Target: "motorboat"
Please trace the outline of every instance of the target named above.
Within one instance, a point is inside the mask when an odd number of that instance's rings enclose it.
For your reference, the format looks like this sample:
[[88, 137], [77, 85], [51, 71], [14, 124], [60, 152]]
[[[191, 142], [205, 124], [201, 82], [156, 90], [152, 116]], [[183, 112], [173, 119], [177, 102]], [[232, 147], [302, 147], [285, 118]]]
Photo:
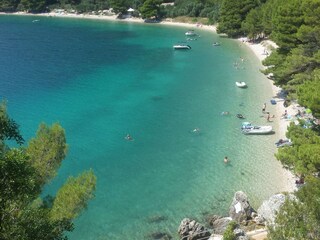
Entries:
[[263, 134], [268, 134], [273, 132], [273, 130], [272, 126], [259, 126], [253, 125], [249, 122], [243, 122], [242, 125], [241, 129], [243, 134], [256, 134], [254, 135]]
[[239, 81], [241, 82], [236, 82], [236, 86], [240, 88], [246, 88], [247, 86], [245, 82]]
[[196, 36], [197, 34], [193, 31], [195, 30], [189, 30], [184, 34], [187, 36]]
[[173, 47], [174, 49], [179, 50], [190, 50], [191, 48], [192, 47], [186, 44], [175, 44]]
[[276, 142], [275, 143], [276, 147], [279, 148], [287, 146], [291, 146], [292, 144], [292, 143], [290, 139], [280, 139]]
[[219, 42], [215, 42], [211, 45], [216, 46], [220, 46], [220, 43]]

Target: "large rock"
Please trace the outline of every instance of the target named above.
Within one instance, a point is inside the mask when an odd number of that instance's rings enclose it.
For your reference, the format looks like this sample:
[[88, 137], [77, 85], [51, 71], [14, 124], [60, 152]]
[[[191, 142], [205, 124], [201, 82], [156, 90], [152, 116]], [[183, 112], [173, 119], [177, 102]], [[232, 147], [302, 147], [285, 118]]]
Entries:
[[[268, 224], [273, 224], [277, 213], [285, 201], [286, 197], [286, 195], [282, 194], [278, 194], [271, 196], [268, 200], [264, 201], [257, 211], [258, 212], [258, 216], [262, 217], [266, 222]], [[293, 195], [289, 195], [290, 198], [294, 198], [294, 196]]]
[[237, 240], [249, 240], [249, 238], [244, 231], [244, 230], [241, 229], [241, 228], [237, 228], [232, 232], [234, 232], [236, 239]]
[[188, 219], [190, 218], [186, 218], [181, 221], [178, 231], [181, 240], [199, 240], [197, 239], [205, 240], [209, 239], [209, 238], [211, 234], [205, 227], [194, 220]]
[[223, 234], [231, 220], [233, 220], [229, 217], [225, 217], [223, 218], [219, 218], [215, 220], [212, 223], [211, 221], [211, 226], [213, 227], [215, 235], [216, 234]]
[[212, 223], [218, 219], [222, 218], [222, 216], [218, 215], [217, 215], [212, 214], [208, 215], [205, 217], [206, 221], [207, 224], [211, 226], [212, 226]]
[[250, 204], [249, 203], [247, 195], [243, 192], [241, 191], [239, 191], [235, 193], [232, 203], [229, 209], [229, 216], [234, 220], [238, 222], [241, 222], [250, 218], [252, 213], [254, 211]]

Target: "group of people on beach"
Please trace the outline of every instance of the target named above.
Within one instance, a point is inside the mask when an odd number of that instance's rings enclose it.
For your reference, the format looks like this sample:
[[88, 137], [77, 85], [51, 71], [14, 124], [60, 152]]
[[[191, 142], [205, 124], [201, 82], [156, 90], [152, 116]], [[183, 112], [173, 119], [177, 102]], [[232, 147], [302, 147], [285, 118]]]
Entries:
[[270, 112], [267, 112], [266, 109], [266, 103], [264, 103], [262, 108], [262, 112], [263, 114], [267, 114], [266, 118], [268, 122], [271, 122], [271, 118], [275, 118], [275, 115], [272, 115], [271, 117]]

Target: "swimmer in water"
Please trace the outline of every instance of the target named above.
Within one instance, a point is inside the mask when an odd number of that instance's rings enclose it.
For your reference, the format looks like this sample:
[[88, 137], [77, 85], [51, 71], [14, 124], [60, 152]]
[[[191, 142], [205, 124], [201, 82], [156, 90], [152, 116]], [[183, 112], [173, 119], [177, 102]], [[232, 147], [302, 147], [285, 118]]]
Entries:
[[195, 133], [201, 132], [200, 131], [200, 129], [198, 128], [196, 128], [191, 131]]
[[126, 140], [130, 141], [134, 140], [133, 139], [130, 134], [127, 134], [125, 137]]

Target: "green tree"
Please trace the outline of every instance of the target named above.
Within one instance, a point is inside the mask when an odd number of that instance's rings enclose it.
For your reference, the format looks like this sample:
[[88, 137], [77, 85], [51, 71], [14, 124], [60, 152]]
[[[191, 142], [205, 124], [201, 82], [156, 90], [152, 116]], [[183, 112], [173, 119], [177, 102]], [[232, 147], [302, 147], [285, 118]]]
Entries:
[[266, 3], [261, 6], [261, 19], [265, 35], [269, 36], [272, 32], [273, 28], [272, 20], [275, 12], [275, 6], [279, 6], [278, 1], [282, 1], [280, 0], [267, 0]]
[[320, 117], [320, 70], [318, 70], [313, 73], [313, 79], [314, 80], [303, 83], [298, 89], [297, 95], [299, 100], [299, 102], [302, 106], [306, 106], [312, 110], [314, 116], [318, 118]]
[[225, 33], [230, 37], [236, 37], [244, 34], [244, 30], [241, 27], [242, 23], [250, 11], [251, 10], [259, 6], [259, 2], [256, 0], [246, 0], [242, 1], [234, 0], [223, 0], [220, 10], [220, 14], [219, 23], [217, 28], [217, 32], [220, 33]]
[[319, 201], [320, 191], [320, 179], [312, 177], [308, 179], [308, 184], [304, 185], [296, 194], [296, 198], [287, 198], [284, 204], [277, 215], [276, 220], [274, 226], [269, 226], [269, 232], [268, 239], [273, 240], [303, 239], [310, 240], [315, 240], [320, 239], [320, 232], [319, 228], [320, 222], [320, 205]]
[[20, 145], [24, 143], [24, 139], [23, 138], [19, 132], [19, 125], [7, 115], [6, 103], [4, 101], [0, 103], [0, 150], [4, 151], [3, 150], [4, 145], [6, 140], [14, 140]]
[[288, 127], [287, 137], [291, 139], [293, 143], [293, 146], [279, 149], [276, 155], [277, 159], [281, 161], [284, 166], [294, 171], [298, 175], [312, 175], [320, 171], [320, 137], [310, 128], [306, 129], [299, 125], [291, 124], [289, 128]]
[[256, 8], [254, 9], [253, 9], [248, 13], [244, 22], [242, 22], [242, 28], [246, 35], [251, 39], [256, 39], [264, 36], [262, 35], [264, 28], [263, 29], [262, 19], [261, 17], [262, 13], [261, 8]]
[[12, 12], [16, 11], [18, 5], [20, 1], [21, 0], [2, 0], [0, 3], [0, 11], [5, 12]]
[[85, 172], [75, 178], [71, 176], [67, 181], [62, 188], [60, 188], [54, 200], [52, 209], [50, 214], [52, 219], [56, 220], [71, 219], [77, 217], [82, 210], [87, 207], [87, 202], [94, 196], [93, 192], [95, 189], [96, 182], [96, 178], [92, 170]]
[[112, 10], [117, 14], [121, 14], [119, 15], [127, 13], [128, 8], [130, 7], [131, 3], [129, 0], [110, 0], [110, 7], [114, 9]]
[[297, 37], [298, 30], [304, 22], [303, 13], [301, 9], [301, 0], [290, 0], [288, 1], [279, 1], [279, 4], [276, 8], [275, 14], [272, 19], [273, 28], [271, 36], [276, 41], [280, 48], [280, 51], [287, 53], [293, 48], [297, 46], [297, 45], [301, 43]]
[[142, 18], [149, 18], [156, 17], [156, 19], [159, 15], [160, 4], [163, 2], [160, 0], [146, 0], [140, 8], [140, 10], [139, 8]]
[[50, 128], [41, 123], [36, 137], [30, 141], [28, 148], [21, 147], [17, 148], [11, 148], [5, 144], [5, 140], [14, 140], [18, 143], [21, 143], [21, 137], [17, 124], [9, 124], [13, 122], [6, 113], [5, 105], [1, 105], [1, 109], [0, 126], [6, 126], [0, 128], [1, 141], [4, 146], [0, 150], [0, 239], [3, 240], [57, 240], [68, 239], [65, 235], [65, 231], [73, 231], [73, 226], [72, 221], [86, 206], [88, 201], [92, 198], [96, 183], [96, 178], [92, 171], [85, 172], [75, 179], [71, 177], [63, 187], [58, 192], [57, 197], [53, 198], [52, 204], [45, 199], [41, 199], [41, 189], [56, 173], [66, 152], [66, 145], [64, 131], [58, 124], [53, 124]]
[[44, 12], [46, 9], [46, 1], [44, 0], [21, 0], [19, 5], [18, 6], [18, 10], [23, 11], [25, 11], [33, 13], [37, 13]]
[[67, 152], [67, 147], [64, 129], [60, 125], [56, 123], [49, 127], [42, 123], [40, 125], [35, 138], [31, 139], [27, 148], [27, 152], [30, 157], [30, 161], [31, 163], [37, 171], [38, 175], [38, 181], [40, 185], [43, 185], [53, 178], [55, 175], [57, 170], [60, 166], [62, 161], [65, 157]]

